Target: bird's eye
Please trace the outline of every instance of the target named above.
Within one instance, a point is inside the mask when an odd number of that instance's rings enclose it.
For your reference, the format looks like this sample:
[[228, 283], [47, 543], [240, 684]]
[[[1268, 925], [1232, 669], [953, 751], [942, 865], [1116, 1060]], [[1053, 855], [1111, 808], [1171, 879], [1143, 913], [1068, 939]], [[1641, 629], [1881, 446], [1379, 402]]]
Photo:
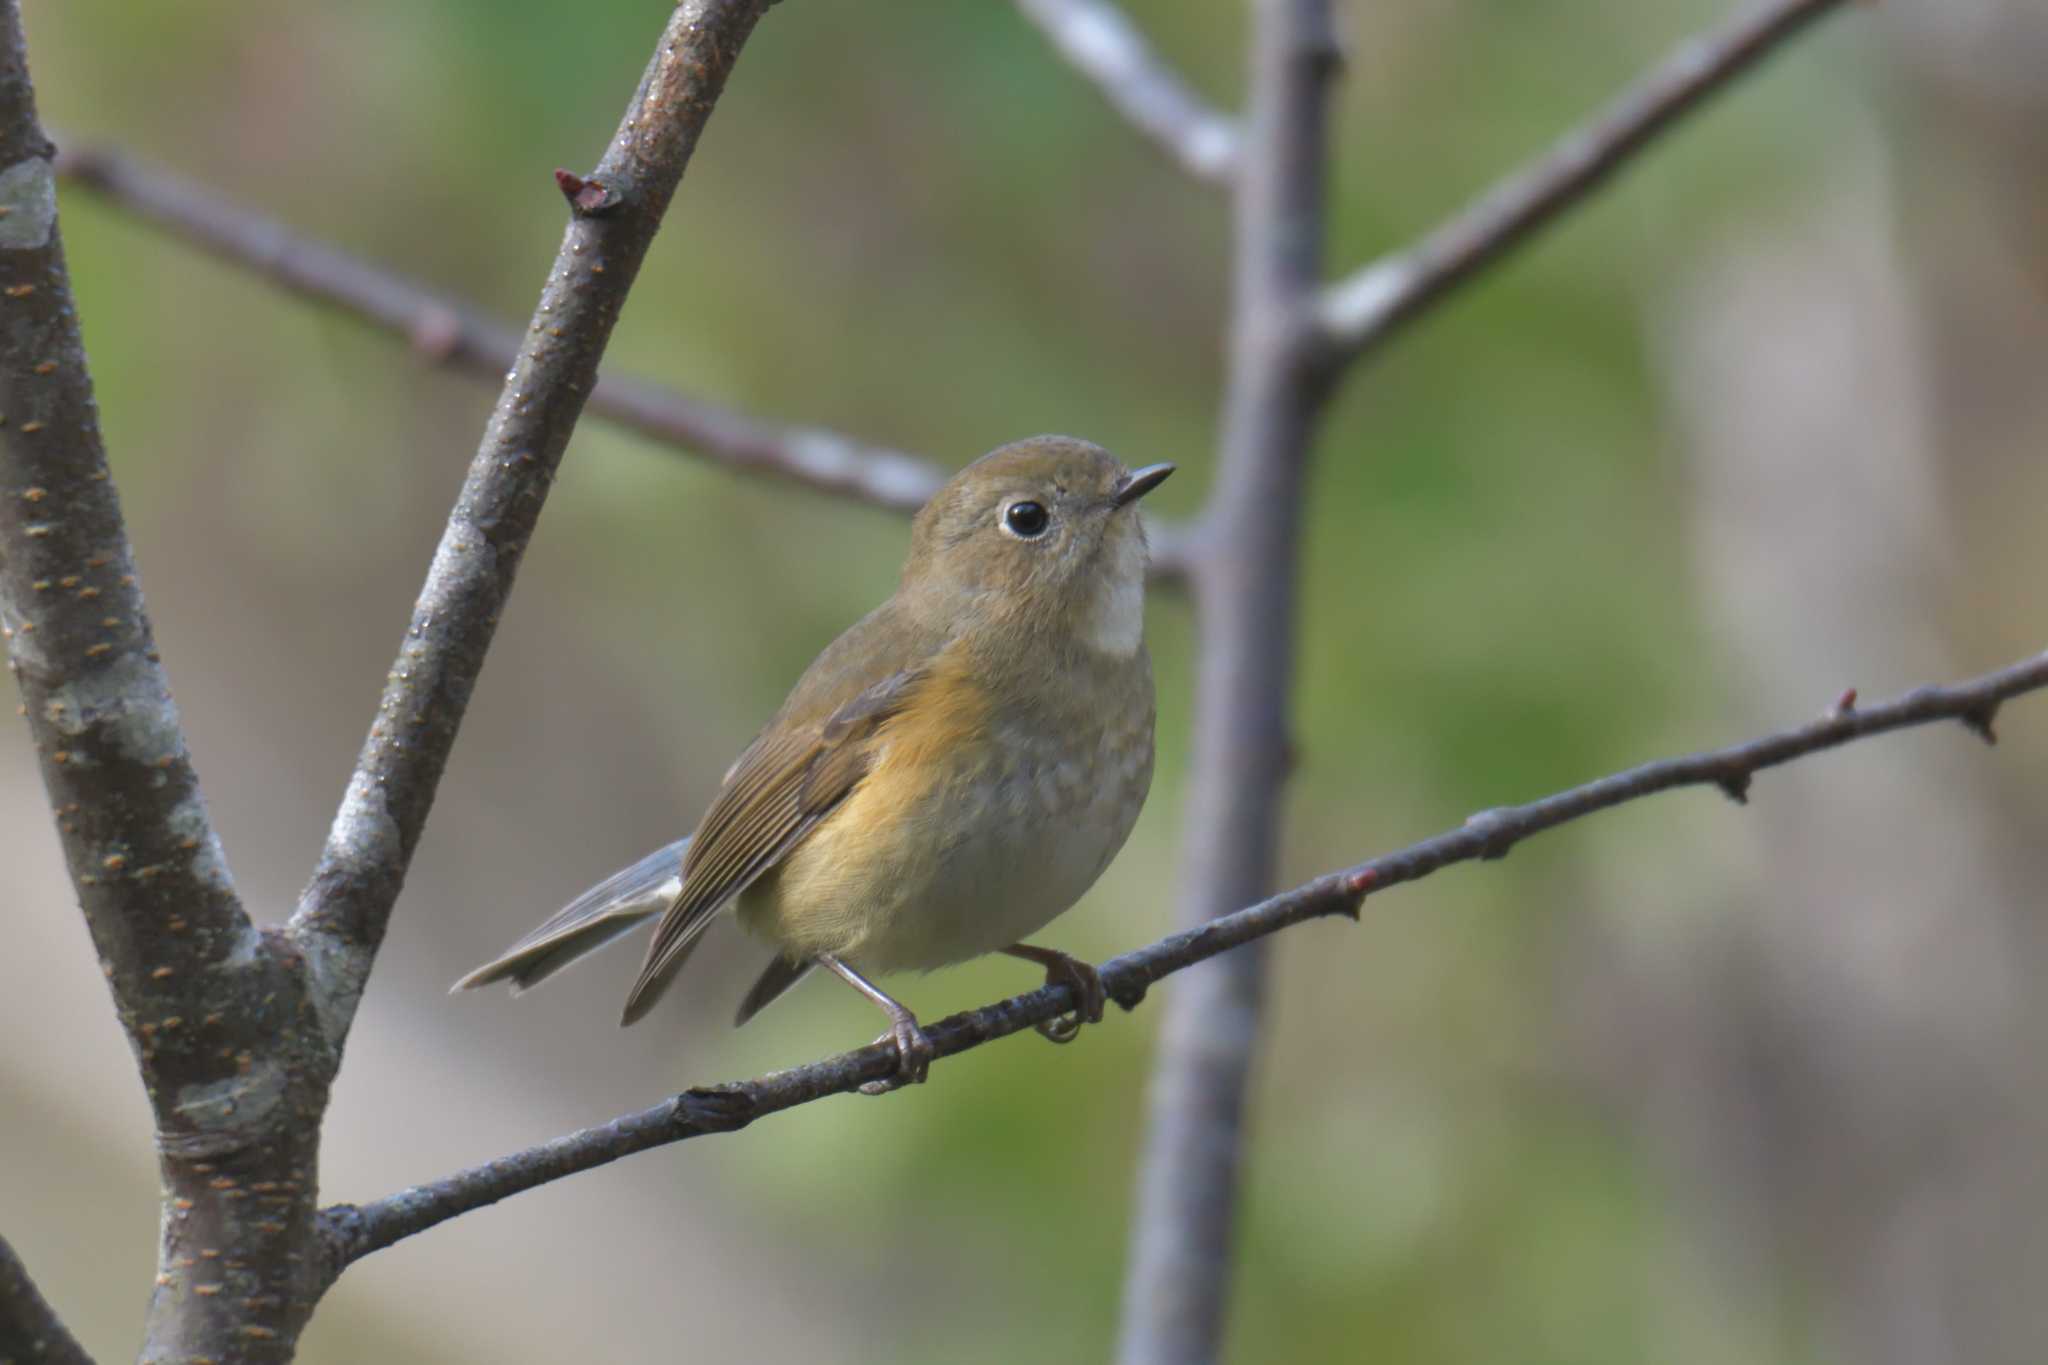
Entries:
[[1003, 518], [1004, 529], [1010, 534], [1022, 539], [1034, 539], [1044, 534], [1050, 523], [1049, 513], [1043, 505], [1035, 501], [1021, 500], [1010, 504], [1005, 510]]

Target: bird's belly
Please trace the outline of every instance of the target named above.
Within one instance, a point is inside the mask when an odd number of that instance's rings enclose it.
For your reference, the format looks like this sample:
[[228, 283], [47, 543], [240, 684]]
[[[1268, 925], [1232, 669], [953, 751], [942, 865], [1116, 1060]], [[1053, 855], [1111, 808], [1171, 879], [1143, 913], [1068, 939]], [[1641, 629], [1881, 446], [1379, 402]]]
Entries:
[[782, 869], [742, 906], [743, 919], [796, 955], [838, 953], [875, 972], [933, 969], [999, 949], [1037, 932], [1081, 898], [1124, 844], [1148, 789], [1153, 759], [1148, 715], [1143, 726], [1077, 743], [997, 743], [978, 761], [926, 776], [915, 794], [891, 788], [886, 762], [791, 855]]

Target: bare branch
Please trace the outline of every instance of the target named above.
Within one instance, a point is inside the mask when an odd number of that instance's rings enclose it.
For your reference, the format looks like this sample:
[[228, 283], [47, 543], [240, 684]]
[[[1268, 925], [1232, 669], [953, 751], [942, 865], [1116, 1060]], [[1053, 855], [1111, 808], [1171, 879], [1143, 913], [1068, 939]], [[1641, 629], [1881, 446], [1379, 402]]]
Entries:
[[[1288, 705], [1295, 654], [1299, 531], [1311, 437], [1329, 391], [1319, 340], [1310, 325], [1322, 274], [1329, 95], [1340, 60], [1329, 0], [1261, 0], [1253, 4], [1246, 142], [1235, 190], [1234, 288], [1229, 372], [1217, 479], [1202, 521], [1206, 544], [1192, 582], [1201, 619], [1193, 749], [1181, 874], [1180, 924], [1191, 929], [1271, 892], [1288, 749]], [[1246, 1088], [1258, 1044], [1264, 953], [1256, 950], [1210, 964], [1177, 985], [1169, 998], [1154, 1068], [1124, 1295], [1118, 1357], [1126, 1365], [1170, 1365], [1218, 1358], [1228, 1289]]]
[[1041, 30], [1062, 56], [1098, 87], [1109, 103], [1131, 124], [1194, 177], [1226, 184], [1235, 172], [1239, 151], [1239, 132], [1233, 120], [1208, 106], [1157, 54], [1129, 18], [1108, 0], [1015, 0], [1025, 17]]
[[321, 1024], [336, 1048], [347, 1032], [515, 574], [574, 426], [597, 380], [599, 362], [617, 316], [739, 52], [770, 0], [686, 0], [676, 7], [617, 133], [590, 178], [576, 180], [570, 224], [436, 554], [327, 844], [288, 931], [308, 957]]
[[49, 147], [37, 123], [15, 0], [0, 0], [0, 623], [75, 887], [167, 1141], [205, 1127], [206, 1119], [178, 1101], [180, 1092], [233, 1079], [236, 1038], [200, 1037], [197, 1007], [208, 994], [230, 995], [251, 979], [274, 992], [276, 966], [242, 909], [204, 804], [148, 620], [106, 455], [57, 224]]
[[1589, 196], [1654, 140], [1822, 15], [1845, 4], [1847, 0], [1771, 0], [1684, 44], [1590, 120], [1562, 137], [1544, 154], [1487, 191], [1479, 199], [1413, 245], [1369, 265], [1326, 290], [1318, 308], [1323, 329], [1337, 361], [1353, 360], [1382, 343], [1398, 326], [1449, 295], [1459, 285], [1530, 238], [1566, 210]]
[[[1244, 909], [1205, 922], [1102, 964], [1106, 990], [1128, 1010], [1137, 1007], [1153, 984], [1175, 973], [1308, 920], [1339, 914], [1357, 917], [1363, 897], [1459, 863], [1498, 858], [1531, 836], [1615, 806], [1680, 787], [1709, 786], [1745, 795], [1756, 772], [1868, 737], [1917, 726], [1956, 720], [1982, 736], [2003, 701], [2048, 688], [2048, 652], [1950, 687], [1923, 687], [1881, 706], [1861, 710], [1838, 705], [1820, 720], [1730, 747], [1652, 762], [1522, 805], [1479, 812], [1461, 826], [1397, 851], [1321, 877]], [[744, 1082], [694, 1088], [658, 1105], [365, 1205], [333, 1205], [320, 1215], [333, 1275], [375, 1251], [499, 1200], [648, 1149], [712, 1133], [735, 1132], [757, 1119], [894, 1075], [897, 1063], [893, 1044], [885, 1042]], [[938, 1057], [954, 1056], [1068, 1012], [1075, 1004], [1067, 985], [1047, 986], [927, 1026]]]
[[0, 1237], [0, 1361], [10, 1365], [92, 1365], [92, 1360], [40, 1292], [14, 1250], [4, 1237]]
[[[56, 165], [61, 178], [237, 267], [253, 271], [294, 294], [335, 308], [410, 342], [418, 354], [433, 363], [500, 380], [519, 355], [519, 338], [511, 329], [460, 302], [438, 297], [424, 285], [302, 234], [198, 184], [109, 148], [84, 148], [60, 152]], [[774, 423], [639, 379], [603, 376], [588, 397], [588, 410], [655, 440], [743, 471], [779, 477], [833, 494], [901, 511], [914, 511], [942, 481], [945, 473], [929, 461], [822, 428]]]
[[[147, 619], [106, 457], [56, 221], [51, 151], [36, 122], [16, 0], [0, 0], [0, 619], [75, 887], [152, 1105], [164, 1202], [156, 1279], [146, 1319], [145, 1355], [153, 1359], [198, 1358], [231, 1338], [245, 1347], [238, 1360], [285, 1359], [309, 1308], [302, 1248], [313, 1234], [316, 1128], [290, 1120], [323, 1104], [335, 1054], [289, 1026], [306, 1001], [295, 955], [276, 937], [259, 933], [243, 911], [209, 820]], [[202, 1247], [235, 1249], [202, 1280], [191, 1272]]]
[[[423, 359], [478, 377], [501, 379], [519, 355], [514, 331], [464, 303], [437, 296], [425, 285], [286, 226], [197, 183], [109, 147], [61, 150], [55, 164], [60, 178], [236, 267], [256, 273], [295, 295], [326, 305], [409, 342]], [[944, 479], [947, 471], [925, 458], [817, 426], [776, 422], [688, 395], [644, 379], [601, 374], [587, 401], [587, 410], [658, 443], [749, 474], [791, 482], [820, 492], [905, 514], [916, 511]], [[1154, 524], [1154, 580], [1175, 585], [1184, 578], [1195, 542], [1193, 528]]]

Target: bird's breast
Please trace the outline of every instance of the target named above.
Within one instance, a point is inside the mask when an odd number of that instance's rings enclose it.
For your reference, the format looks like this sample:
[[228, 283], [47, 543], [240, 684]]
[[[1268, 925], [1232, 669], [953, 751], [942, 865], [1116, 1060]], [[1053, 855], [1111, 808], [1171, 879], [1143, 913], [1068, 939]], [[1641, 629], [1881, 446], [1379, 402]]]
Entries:
[[937, 967], [995, 950], [1034, 933], [1073, 904], [1092, 885], [1126, 840], [1149, 788], [1153, 764], [1153, 710], [1149, 666], [1141, 651], [1118, 667], [1091, 666], [1052, 705], [998, 701], [991, 689], [957, 678], [940, 706], [911, 705], [876, 737], [872, 769], [841, 806], [790, 856], [781, 871], [743, 911], [750, 923], [794, 953], [838, 952], [877, 972]]

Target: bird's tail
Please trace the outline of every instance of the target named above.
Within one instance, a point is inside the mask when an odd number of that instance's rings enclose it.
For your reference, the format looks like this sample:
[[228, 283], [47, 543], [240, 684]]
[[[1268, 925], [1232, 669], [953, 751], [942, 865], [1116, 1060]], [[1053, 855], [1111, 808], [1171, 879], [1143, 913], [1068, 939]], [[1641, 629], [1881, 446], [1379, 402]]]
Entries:
[[655, 851], [585, 891], [502, 954], [460, 979], [450, 990], [470, 989], [509, 980], [515, 995], [659, 915], [675, 903], [682, 889], [682, 860], [691, 840], [685, 838]]

